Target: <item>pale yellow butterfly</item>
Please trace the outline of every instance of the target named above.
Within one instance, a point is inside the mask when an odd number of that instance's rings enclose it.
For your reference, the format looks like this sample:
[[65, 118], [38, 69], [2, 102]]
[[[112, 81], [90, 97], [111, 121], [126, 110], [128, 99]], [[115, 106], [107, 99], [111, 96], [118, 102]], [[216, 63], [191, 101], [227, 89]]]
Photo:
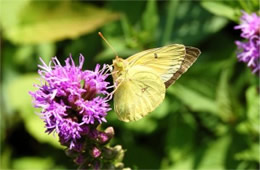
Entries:
[[[158, 48], [150, 49], [135, 54], [126, 59], [123, 59], [117, 56], [113, 61], [113, 71], [112, 75], [115, 86], [114, 101], [114, 109], [119, 119], [126, 122], [139, 120], [155, 109], [164, 100], [166, 89], [178, 79], [195, 61], [201, 53], [199, 49], [194, 47], [188, 47], [181, 44], [173, 44]], [[100, 32], [103, 39], [109, 44], [104, 38]]]

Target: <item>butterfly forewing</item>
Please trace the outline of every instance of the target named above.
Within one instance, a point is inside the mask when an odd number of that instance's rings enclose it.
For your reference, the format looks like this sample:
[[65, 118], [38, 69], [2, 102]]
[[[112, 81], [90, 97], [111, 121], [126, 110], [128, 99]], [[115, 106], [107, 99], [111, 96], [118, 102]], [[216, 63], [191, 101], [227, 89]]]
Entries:
[[185, 55], [185, 46], [180, 44], [171, 44], [173, 45], [163, 46], [165, 47], [151, 49], [135, 54], [132, 56], [126, 59], [129, 63], [131, 69], [131, 66], [140, 65], [151, 68], [153, 70], [160, 76], [163, 82], [166, 82], [171, 79], [173, 74], [178, 70], [179, 70], [182, 62], [183, 62]]
[[114, 97], [115, 110], [120, 120], [128, 122], [129, 121], [134, 121], [140, 119], [156, 108], [163, 100], [165, 96], [165, 87], [164, 83], [158, 75], [152, 70], [148, 68], [141, 66], [135, 66], [129, 70], [127, 74], [126, 79], [122, 81], [122, 82], [116, 91]]
[[182, 74], [186, 72], [189, 68], [196, 60], [201, 53], [199, 49], [194, 47], [190, 47], [186, 46], [185, 48], [186, 52], [184, 59], [180, 66], [180, 67], [172, 76], [169, 80], [165, 82], [166, 88], [168, 87], [176, 81]]

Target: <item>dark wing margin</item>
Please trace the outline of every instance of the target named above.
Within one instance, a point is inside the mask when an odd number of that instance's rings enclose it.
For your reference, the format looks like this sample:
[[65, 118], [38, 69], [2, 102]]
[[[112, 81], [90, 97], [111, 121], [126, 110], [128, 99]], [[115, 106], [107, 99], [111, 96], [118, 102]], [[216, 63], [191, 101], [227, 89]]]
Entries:
[[166, 82], [165, 83], [166, 88], [167, 88], [177, 80], [182, 74], [186, 72], [189, 68], [196, 60], [201, 53], [201, 52], [198, 48], [187, 46], [185, 46], [185, 48], [186, 52], [185, 57], [182, 63], [180, 68], [175, 72], [171, 78], [172, 79], [170, 79]]

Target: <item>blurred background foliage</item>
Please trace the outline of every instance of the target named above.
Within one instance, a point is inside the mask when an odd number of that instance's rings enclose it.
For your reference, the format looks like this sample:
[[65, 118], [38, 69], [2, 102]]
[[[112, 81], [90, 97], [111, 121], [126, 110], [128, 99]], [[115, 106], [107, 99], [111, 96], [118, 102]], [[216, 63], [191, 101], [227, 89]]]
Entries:
[[259, 78], [251, 73], [244, 63], [239, 63], [236, 58], [236, 48], [234, 41], [239, 39], [240, 31], [232, 29], [238, 22], [242, 10], [251, 12], [259, 10], [259, 0], [219, 1], [178, 1], [88, 1], [41, 1], [25, 0], [15, 1], [1, 0], [0, 9], [1, 41], [1, 169], [72, 169], [77, 167], [72, 162], [64, 153], [63, 148], [59, 145], [55, 136], [45, 134], [42, 120], [35, 114], [28, 91], [34, 90], [33, 84], [38, 83], [37, 66], [40, 56], [47, 62], [55, 55], [62, 61], [71, 54], [77, 62], [80, 53], [86, 56], [85, 69], [93, 69], [96, 63], [106, 63], [110, 64], [115, 54], [96, 33], [100, 30], [122, 57], [127, 57], [139, 51], [149, 48], [157, 47], [173, 43], [180, 43], [200, 48], [202, 53], [197, 62], [172, 86], [167, 91], [166, 100], [152, 113], [138, 122], [126, 123], [117, 120], [114, 112], [110, 111], [107, 117], [108, 121], [101, 127], [114, 126], [116, 134], [111, 144], [120, 144], [127, 150], [124, 159], [126, 166], [138, 169], [258, 169], [260, 161], [259, 154]]

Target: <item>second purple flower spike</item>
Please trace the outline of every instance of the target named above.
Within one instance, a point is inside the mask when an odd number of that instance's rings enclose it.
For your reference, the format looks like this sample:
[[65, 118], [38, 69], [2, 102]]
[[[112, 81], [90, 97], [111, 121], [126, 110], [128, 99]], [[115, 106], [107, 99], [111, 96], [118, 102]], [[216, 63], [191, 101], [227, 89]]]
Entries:
[[253, 73], [259, 73], [260, 69], [260, 42], [260, 36], [259, 38], [260, 30], [260, 18], [257, 14], [253, 13], [250, 15], [243, 11], [242, 12], [243, 14], [241, 18], [241, 24], [236, 26], [235, 25], [235, 29], [241, 29], [242, 33], [241, 32], [241, 37], [245, 38], [247, 40], [242, 42], [241, 41], [237, 41], [235, 42], [238, 47], [239, 51], [237, 56], [239, 60], [244, 62], [251, 68]]

